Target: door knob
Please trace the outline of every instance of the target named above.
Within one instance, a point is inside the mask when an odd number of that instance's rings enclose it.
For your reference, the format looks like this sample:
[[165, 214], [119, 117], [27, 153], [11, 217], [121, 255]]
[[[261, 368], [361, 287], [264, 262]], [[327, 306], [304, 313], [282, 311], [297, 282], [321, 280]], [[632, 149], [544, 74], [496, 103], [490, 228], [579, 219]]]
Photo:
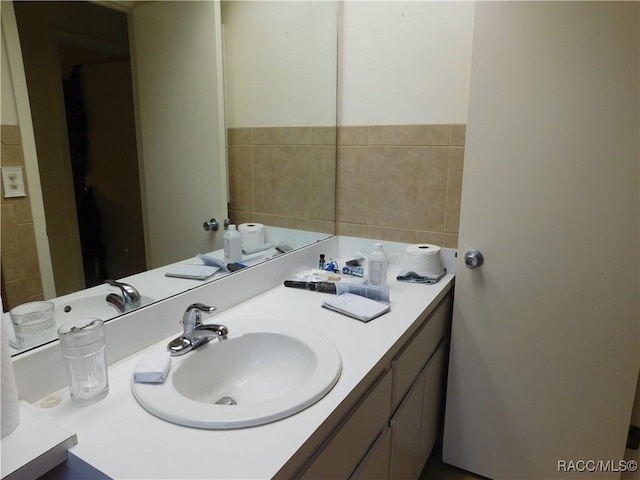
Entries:
[[464, 258], [466, 267], [470, 269], [474, 269], [481, 266], [483, 264], [484, 260], [483, 256], [481, 252], [477, 250], [470, 250], [465, 253]]
[[217, 231], [219, 228], [219, 222], [214, 218], [212, 218], [212, 219], [203, 223], [203, 227], [205, 231]]

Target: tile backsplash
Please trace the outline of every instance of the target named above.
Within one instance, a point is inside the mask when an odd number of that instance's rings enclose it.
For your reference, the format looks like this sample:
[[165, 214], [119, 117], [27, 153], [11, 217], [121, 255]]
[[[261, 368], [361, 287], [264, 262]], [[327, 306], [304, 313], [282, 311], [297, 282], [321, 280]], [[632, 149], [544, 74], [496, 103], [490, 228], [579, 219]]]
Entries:
[[460, 204], [465, 145], [466, 124], [432, 124], [428, 125], [392, 125], [346, 126], [338, 128], [337, 215], [336, 233], [346, 235], [412, 243], [430, 243], [452, 248], [457, 247]]
[[[431, 243], [452, 248], [457, 248], [466, 124], [431, 124], [427, 125], [387, 125], [341, 126], [337, 130], [333, 127], [301, 127], [233, 128], [228, 130], [230, 190], [230, 217], [235, 223], [258, 222], [278, 226], [328, 232], [337, 234], [411, 243]], [[334, 163], [337, 142], [337, 169]]]
[[229, 180], [230, 193], [229, 216], [234, 223], [255, 222], [281, 227], [334, 233], [335, 209], [336, 127], [265, 127], [261, 128], [232, 128], [228, 130]]
[[[43, 292], [38, 260], [29, 193], [25, 184], [27, 197], [4, 198], [4, 192], [2, 193], [1, 206], [1, 247], [3, 303], [10, 308], [29, 301], [43, 300]], [[1, 145], [1, 166], [24, 166], [24, 157], [19, 126], [11, 125], [2, 125], [0, 133]], [[25, 183], [29, 172], [24, 171]]]

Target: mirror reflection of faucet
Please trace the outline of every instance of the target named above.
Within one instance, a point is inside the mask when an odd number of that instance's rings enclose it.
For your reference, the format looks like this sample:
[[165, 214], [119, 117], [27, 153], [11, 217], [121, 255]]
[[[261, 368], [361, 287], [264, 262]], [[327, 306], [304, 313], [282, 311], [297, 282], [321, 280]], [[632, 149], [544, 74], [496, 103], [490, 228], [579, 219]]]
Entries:
[[106, 296], [106, 301], [115, 306], [120, 312], [124, 313], [138, 308], [142, 306], [141, 297], [138, 291], [132, 286], [128, 284], [109, 279], [104, 282], [106, 284], [119, 288], [122, 296], [113, 293]]
[[212, 324], [206, 325], [202, 323], [202, 314], [212, 315], [217, 309], [215, 306], [209, 306], [199, 303], [194, 303], [187, 308], [184, 314], [181, 322], [183, 325], [183, 334], [172, 341], [168, 345], [168, 349], [172, 356], [177, 356], [182, 355], [207, 343], [214, 338], [221, 340], [227, 339], [228, 331], [226, 326], [222, 325]]

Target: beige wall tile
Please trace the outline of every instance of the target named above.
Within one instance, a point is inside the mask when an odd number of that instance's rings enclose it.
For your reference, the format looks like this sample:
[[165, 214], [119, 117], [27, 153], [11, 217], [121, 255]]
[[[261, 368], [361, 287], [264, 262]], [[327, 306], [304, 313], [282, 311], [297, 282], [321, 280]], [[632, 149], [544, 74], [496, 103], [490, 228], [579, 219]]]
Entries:
[[229, 175], [229, 181], [230, 195], [229, 208], [236, 210], [253, 210], [253, 175], [252, 146], [230, 145], [228, 149]]
[[254, 203], [256, 212], [275, 215], [307, 218], [309, 214], [309, 200], [308, 187], [310, 179], [310, 168], [309, 161], [304, 151], [311, 147], [293, 146], [254, 146]]
[[[250, 131], [253, 138], [254, 167], [253, 174], [256, 212], [230, 204], [230, 215], [241, 218], [236, 223], [251, 221], [289, 228], [299, 228], [317, 231], [334, 231], [342, 235], [369, 237], [412, 243], [431, 243], [457, 247], [457, 240], [466, 124], [439, 124], [435, 125], [345, 126], [337, 128], [338, 147], [335, 187], [335, 208], [328, 196], [323, 199], [321, 193], [331, 191], [333, 161], [309, 147], [294, 147], [301, 144], [321, 145], [335, 140], [335, 130], [331, 127], [287, 127], [244, 129], [230, 129], [229, 145], [249, 141]], [[238, 154], [230, 149], [230, 177], [240, 178], [248, 175], [247, 171], [234, 176], [231, 165]], [[332, 212], [338, 220], [334, 227]], [[275, 193], [281, 189], [285, 194]]]
[[228, 128], [227, 131], [227, 139], [228, 145], [250, 145], [252, 142], [252, 128]]
[[337, 171], [336, 179], [337, 201], [337, 218], [339, 222], [348, 223], [360, 223], [365, 224], [367, 220], [367, 198], [368, 184], [367, 167], [368, 151], [367, 147], [358, 147], [344, 146], [338, 148]]
[[326, 127], [311, 127], [311, 144], [315, 145], [336, 146], [337, 135], [336, 126], [328, 126]]
[[316, 232], [325, 233], [330, 235], [334, 234], [336, 229], [334, 221], [326, 221], [322, 220], [310, 219], [307, 224], [307, 229], [311, 231]]
[[0, 125], [0, 140], [2, 144], [9, 145], [22, 145], [20, 129], [18, 125]]
[[[33, 221], [29, 197], [16, 197], [10, 202], [14, 204], [16, 221], [19, 223], [28, 223]], [[25, 187], [26, 190], [26, 184]]]
[[13, 203], [10, 203], [1, 205], [1, 238], [0, 240], [2, 252], [2, 273], [4, 281], [10, 281], [19, 279], [23, 277], [19, 231], [18, 232], [15, 216], [15, 207]]
[[1, 148], [1, 161], [0, 159], [1, 166], [24, 166], [24, 159], [22, 146], [18, 146], [12, 145], [10, 146], [2, 144], [0, 148]]
[[[2, 281], [7, 295], [6, 304], [11, 308], [25, 302], [41, 299], [43, 294], [30, 202], [30, 196], [25, 197], [6, 199], [3, 195], [1, 202], [1, 251], [3, 276]], [[1, 160], [2, 166], [24, 166], [24, 157], [21, 142], [19, 127], [3, 125], [0, 132], [2, 137], [1, 154]]]
[[336, 207], [336, 147], [330, 146], [317, 146], [302, 149], [308, 157], [306, 160], [309, 164], [309, 217], [313, 219], [331, 221], [335, 221]]
[[338, 145], [347, 146], [364, 146], [368, 145], [368, 127], [364, 126], [340, 126], [338, 129]]
[[311, 127], [261, 127], [252, 129], [253, 141], [253, 145], [307, 145], [311, 144]]
[[451, 137], [450, 146], [465, 146], [466, 130], [466, 124], [453, 124], [451, 127]]
[[239, 225], [243, 223], [249, 223], [256, 222], [254, 213], [246, 211], [229, 209], [229, 218], [235, 225]]
[[7, 305], [9, 309], [24, 303], [30, 301], [29, 295], [27, 293], [27, 289], [25, 285], [25, 278], [21, 278], [16, 280], [4, 280], [4, 285], [6, 294], [6, 298], [2, 298]]
[[255, 217], [257, 223], [261, 223], [267, 225], [285, 228], [308, 230], [309, 222], [308, 218], [303, 218], [288, 216], [282, 216], [263, 214], [256, 214]]
[[422, 231], [416, 230], [389, 228], [390, 227], [378, 227], [369, 225], [367, 228], [367, 237], [370, 238], [414, 244], [419, 243], [427, 243], [434, 244], [439, 246], [443, 245], [443, 233], [439, 232]]
[[418, 146], [440, 146], [449, 144], [450, 134], [450, 125], [390, 125], [388, 126], [370, 126], [368, 130], [369, 141], [369, 145], [379, 145], [383, 146], [387, 145]]
[[431, 231], [443, 231], [445, 218], [446, 184], [448, 165], [448, 147], [370, 147], [368, 150], [369, 156], [368, 187], [368, 207], [367, 220], [369, 226], [381, 226]]
[[458, 233], [460, 214], [460, 209], [462, 189], [462, 181], [465, 149], [462, 147], [451, 147], [449, 154], [449, 169], [447, 195], [446, 220], [445, 227], [445, 232], [450, 233]]
[[336, 225], [336, 234], [340, 235], [356, 237], [366, 237], [367, 232], [367, 228], [365, 224], [360, 224], [346, 223], [338, 222]]
[[445, 233], [444, 236], [444, 247], [449, 248], [457, 249], [458, 247], [458, 236], [457, 234], [453, 234]]

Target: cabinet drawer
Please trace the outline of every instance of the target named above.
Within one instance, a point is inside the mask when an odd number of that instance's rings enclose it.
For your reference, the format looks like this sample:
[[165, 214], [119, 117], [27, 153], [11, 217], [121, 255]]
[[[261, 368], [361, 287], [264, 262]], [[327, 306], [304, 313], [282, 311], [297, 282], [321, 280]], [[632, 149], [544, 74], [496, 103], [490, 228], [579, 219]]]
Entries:
[[391, 413], [391, 400], [392, 378], [390, 369], [380, 377], [376, 383], [357, 403], [352, 409], [348, 416], [335, 430], [320, 448], [320, 452], [300, 477], [304, 479], [347, 479], [354, 471], [380, 433], [386, 426]]
[[389, 476], [391, 449], [391, 428], [386, 428], [379, 436], [374, 444], [359, 465], [349, 480], [387, 480]]
[[392, 368], [394, 377], [393, 398], [393, 409], [396, 408], [427, 362], [442, 338], [446, 333], [450, 317], [451, 305], [451, 296], [448, 294], [425, 322], [421, 328], [392, 362]]

